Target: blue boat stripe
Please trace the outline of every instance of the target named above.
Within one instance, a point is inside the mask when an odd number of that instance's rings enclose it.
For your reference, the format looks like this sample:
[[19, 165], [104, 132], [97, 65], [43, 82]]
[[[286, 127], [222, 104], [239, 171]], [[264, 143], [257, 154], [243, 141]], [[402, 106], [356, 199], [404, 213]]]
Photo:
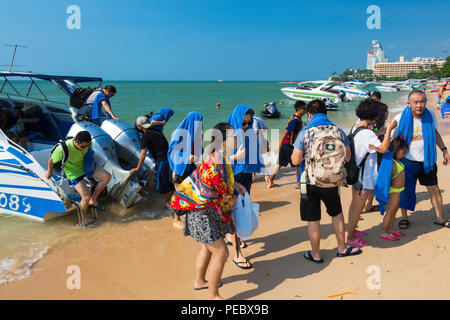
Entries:
[[8, 188], [25, 189], [33, 190], [50, 191], [54, 191], [51, 188], [39, 187], [26, 186], [10, 185], [4, 184], [0, 184], [0, 188]]
[[4, 169], [0, 169], [0, 173], [11, 173], [16, 174], [29, 176], [34, 177], [36, 177], [36, 175], [32, 173], [20, 171], [8, 170]]
[[26, 164], [29, 164], [33, 162], [33, 161], [26, 156], [21, 153], [15, 149], [11, 147], [8, 147], [7, 151], [16, 157], [20, 159], [20, 160]]
[[21, 165], [20, 162], [15, 159], [2, 159], [1, 161], [0, 159], [0, 163], [2, 162], [10, 164]]

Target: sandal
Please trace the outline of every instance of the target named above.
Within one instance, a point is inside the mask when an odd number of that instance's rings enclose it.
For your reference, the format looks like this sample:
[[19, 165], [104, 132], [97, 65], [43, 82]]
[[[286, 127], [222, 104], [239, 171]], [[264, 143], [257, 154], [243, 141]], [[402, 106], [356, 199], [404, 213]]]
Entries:
[[443, 227], [450, 228], [450, 219], [447, 220], [441, 223], [435, 222], [433, 223], [435, 224]]
[[307, 251], [309, 252], [303, 254], [304, 258], [313, 262], [317, 264], [323, 263], [323, 258], [322, 258], [319, 260], [315, 260], [312, 255], [311, 251]]
[[[244, 249], [248, 247], [247, 243], [243, 241], [241, 241], [241, 245], [240, 248], [243, 249]], [[231, 246], [233, 245], [231, 241], [226, 241], [226, 245]]]
[[364, 232], [357, 230], [355, 230], [355, 237], [359, 238], [365, 236], [369, 235], [368, 234]]
[[369, 210], [365, 210], [364, 213], [368, 213], [375, 212], [379, 211], [379, 205], [374, 205], [376, 206], [372, 206]]
[[400, 229], [408, 229], [410, 223], [409, 220], [405, 219], [401, 219], [403, 220], [400, 220], [398, 225]]
[[398, 237], [402, 237], [406, 235], [404, 233], [397, 230], [393, 230], [392, 233], [393, 234]]
[[363, 240], [359, 238], [354, 238], [356, 239], [350, 242], [348, 240], [347, 245], [353, 246], [357, 246], [360, 247], [369, 246], [369, 243], [364, 240]]
[[344, 252], [346, 253], [341, 253], [337, 252], [337, 256], [340, 257], [345, 257], [349, 256], [358, 255], [362, 253], [362, 251], [359, 247], [357, 251], [353, 252], [353, 249], [357, 248], [353, 246], [351, 246]]
[[[248, 269], [252, 268], [252, 267], [251, 263], [246, 260], [244, 261], [239, 262], [237, 261], [233, 258], [232, 260], [236, 265], [237, 266], [242, 269]], [[249, 266], [240, 266], [240, 264], [249, 264]]]
[[392, 241], [397, 241], [400, 239], [397, 236], [392, 233], [391, 233], [387, 236], [380, 236], [382, 239]]

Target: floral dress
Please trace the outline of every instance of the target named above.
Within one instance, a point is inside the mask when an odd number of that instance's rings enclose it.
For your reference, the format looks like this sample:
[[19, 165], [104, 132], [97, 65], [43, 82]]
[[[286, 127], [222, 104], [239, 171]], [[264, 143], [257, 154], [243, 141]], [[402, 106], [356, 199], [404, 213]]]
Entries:
[[175, 210], [177, 214], [186, 213], [186, 217], [184, 231], [184, 235], [194, 237], [198, 242], [207, 243], [213, 243], [222, 236], [224, 239], [226, 233], [234, 233], [234, 227], [231, 221], [231, 206], [222, 202], [223, 198], [233, 198], [237, 196], [234, 190], [234, 179], [232, 167], [226, 160], [223, 154], [214, 152], [188, 177], [178, 186], [171, 200], [171, 207]]

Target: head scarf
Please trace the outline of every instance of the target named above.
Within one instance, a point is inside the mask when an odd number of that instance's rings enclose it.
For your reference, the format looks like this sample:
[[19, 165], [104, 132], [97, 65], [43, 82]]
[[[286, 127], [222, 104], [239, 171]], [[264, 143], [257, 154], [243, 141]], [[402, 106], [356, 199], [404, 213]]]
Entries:
[[[233, 171], [235, 175], [241, 173], [241, 172], [246, 173], [260, 172], [264, 166], [260, 154], [258, 137], [252, 127], [248, 126], [245, 131], [242, 129], [242, 125], [245, 115], [250, 109], [250, 107], [246, 105], [238, 105], [233, 111], [227, 121], [234, 129], [238, 139], [237, 149], [242, 145], [246, 148], [246, 153], [245, 158], [233, 162]], [[236, 150], [232, 153], [235, 154]]]
[[[171, 108], [165, 107], [164, 107], [160, 109], [158, 113], [153, 114], [149, 119], [149, 123], [150, 122], [153, 120], [161, 121], [165, 120], [166, 122], [171, 118], [174, 113], [174, 112]], [[153, 125], [152, 128], [156, 129], [162, 132], [163, 132], [164, 126], [165, 125]]]
[[168, 157], [169, 163], [171, 170], [182, 177], [186, 169], [191, 163], [188, 158], [193, 154], [199, 158], [202, 153], [202, 124], [203, 116], [197, 112], [189, 112], [173, 133], [172, 138], [169, 144]]

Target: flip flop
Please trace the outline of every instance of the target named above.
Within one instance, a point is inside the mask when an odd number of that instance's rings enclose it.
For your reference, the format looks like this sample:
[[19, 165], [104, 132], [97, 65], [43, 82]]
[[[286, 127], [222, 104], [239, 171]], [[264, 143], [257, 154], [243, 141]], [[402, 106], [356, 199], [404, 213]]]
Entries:
[[441, 223], [435, 222], [433, 223], [442, 227], [450, 228], [450, 219], [447, 220]]
[[387, 236], [380, 236], [382, 239], [392, 241], [399, 241], [399, 238], [395, 235], [392, 233]]
[[[242, 241], [241, 242], [241, 249], [244, 249], [248, 247], [246, 246], [248, 246], [246, 242]], [[231, 246], [233, 245], [232, 242], [228, 241], [227, 240], [226, 245]], [[243, 242], [244, 246], [242, 246], [242, 244]]]
[[404, 233], [397, 230], [393, 230], [392, 233], [393, 234], [398, 237], [402, 237], [406, 235]]
[[93, 208], [100, 211], [105, 211], [105, 207], [100, 204], [96, 205], [98, 206], [90, 205], [88, 206], [91, 208]]
[[369, 210], [363, 211], [366, 213], [375, 212], [379, 211], [379, 205], [374, 205], [376, 206], [372, 206]]
[[405, 219], [403, 219], [399, 221], [398, 225], [400, 229], [408, 229], [410, 223], [409, 220]]
[[323, 263], [323, 258], [322, 258], [319, 260], [315, 260], [312, 255], [310, 250], [309, 252], [308, 250], [308, 252], [303, 254], [304, 258], [313, 262], [317, 264]]
[[355, 230], [355, 237], [359, 238], [365, 236], [369, 235], [368, 234], [364, 232], [357, 230]]
[[337, 257], [344, 257], [358, 255], [362, 253], [363, 252], [359, 247], [357, 251], [353, 252], [351, 251], [357, 247], [351, 246], [344, 252], [346, 253], [341, 253], [337, 252]]
[[[210, 287], [206, 286], [208, 287], [196, 288], [194, 286], [194, 290], [196, 290], [196, 291], [208, 289]], [[223, 283], [221, 282], [219, 282], [219, 288], [222, 287]]]
[[[238, 262], [233, 258], [232, 260], [236, 265], [237, 266], [242, 269], [248, 269], [252, 268], [251, 262], [250, 264], [246, 259], [246, 261]], [[251, 265], [249, 266], [244, 267], [239, 265], [240, 264], [246, 264], [248, 263]]]
[[348, 245], [352, 246], [356, 246], [360, 247], [369, 246], [369, 245], [370, 244], [365, 241], [359, 238], [354, 238], [356, 239], [350, 242], [347, 242]]
[[275, 187], [279, 187], [279, 185], [278, 184], [274, 184], [270, 186], [269, 185], [268, 189], [275, 188]]

